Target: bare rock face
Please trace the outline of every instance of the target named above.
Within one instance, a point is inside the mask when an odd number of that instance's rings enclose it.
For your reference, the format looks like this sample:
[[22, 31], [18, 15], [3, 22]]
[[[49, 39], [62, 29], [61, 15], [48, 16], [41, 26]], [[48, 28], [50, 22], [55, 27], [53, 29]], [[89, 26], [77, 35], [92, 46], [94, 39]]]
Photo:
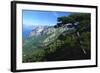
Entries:
[[56, 28], [52, 26], [38, 26], [30, 32], [29, 37], [30, 39], [31, 37], [31, 41], [34, 40], [32, 41], [36, 40], [34, 41], [38, 40], [36, 41], [43, 44], [45, 44], [45, 46], [57, 39], [59, 36], [59, 35], [63, 34], [69, 30], [73, 30], [72, 28], [70, 29], [66, 26], [69, 24], [67, 24], [61, 27], [57, 28]]
[[55, 30], [54, 27], [48, 26], [40, 26], [36, 27], [33, 31], [32, 29], [32, 32], [30, 32], [29, 37], [31, 37], [41, 35], [47, 35], [49, 33], [54, 31]]

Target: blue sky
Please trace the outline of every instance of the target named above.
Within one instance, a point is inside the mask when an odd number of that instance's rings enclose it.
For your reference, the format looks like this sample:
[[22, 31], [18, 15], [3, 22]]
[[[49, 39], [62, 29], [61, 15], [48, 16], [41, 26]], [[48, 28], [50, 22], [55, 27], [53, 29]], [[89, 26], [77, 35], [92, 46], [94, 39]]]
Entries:
[[23, 10], [23, 25], [26, 26], [33, 26], [37, 25], [42, 26], [52, 26], [56, 25], [57, 21], [57, 17], [63, 16], [67, 16], [71, 14], [70, 12], [56, 12], [46, 11], [42, 11], [28, 10]]

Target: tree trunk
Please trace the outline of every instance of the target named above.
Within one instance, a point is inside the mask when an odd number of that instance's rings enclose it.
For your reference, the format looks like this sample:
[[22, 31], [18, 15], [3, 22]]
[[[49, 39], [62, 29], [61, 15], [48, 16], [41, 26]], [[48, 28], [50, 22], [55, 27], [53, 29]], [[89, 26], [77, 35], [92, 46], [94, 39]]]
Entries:
[[85, 55], [87, 54], [85, 50], [81, 45], [82, 40], [81, 42], [80, 37], [80, 33], [78, 32], [76, 32], [78, 39], [79, 44], [82, 50]]

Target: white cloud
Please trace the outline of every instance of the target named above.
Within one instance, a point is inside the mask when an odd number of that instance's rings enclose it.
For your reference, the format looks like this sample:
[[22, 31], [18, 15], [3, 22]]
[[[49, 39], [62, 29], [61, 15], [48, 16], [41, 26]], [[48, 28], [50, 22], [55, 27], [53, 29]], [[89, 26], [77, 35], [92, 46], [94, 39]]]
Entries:
[[53, 13], [57, 18], [58, 16], [57, 12], [53, 12]]

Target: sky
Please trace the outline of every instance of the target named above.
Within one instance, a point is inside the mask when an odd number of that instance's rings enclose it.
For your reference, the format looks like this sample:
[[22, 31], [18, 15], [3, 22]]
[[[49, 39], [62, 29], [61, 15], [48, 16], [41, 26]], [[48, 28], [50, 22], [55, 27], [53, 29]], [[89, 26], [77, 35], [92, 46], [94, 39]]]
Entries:
[[57, 17], [63, 16], [67, 16], [71, 14], [70, 12], [62, 12], [48, 11], [43, 11], [29, 10], [23, 10], [23, 25], [26, 26], [38, 26], [36, 25], [41, 26], [53, 26], [57, 24]]

